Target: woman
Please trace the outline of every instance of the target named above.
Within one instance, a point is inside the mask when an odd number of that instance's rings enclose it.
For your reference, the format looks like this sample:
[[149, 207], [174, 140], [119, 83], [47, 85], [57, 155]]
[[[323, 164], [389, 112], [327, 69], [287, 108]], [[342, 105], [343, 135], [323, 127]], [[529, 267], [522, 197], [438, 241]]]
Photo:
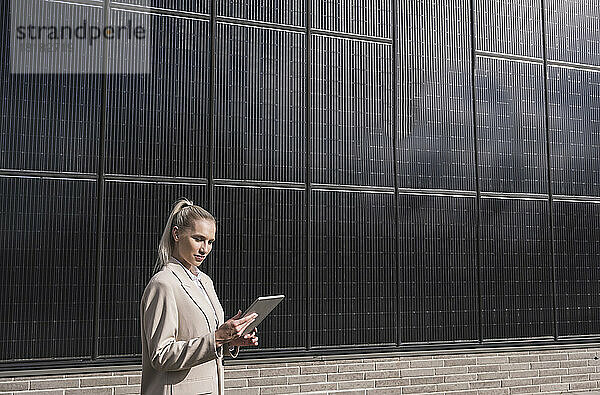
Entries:
[[236, 358], [240, 346], [258, 346], [256, 331], [241, 337], [242, 332], [255, 320], [255, 313], [241, 318], [241, 311], [224, 323], [224, 312], [216, 294], [210, 277], [198, 269], [212, 249], [216, 231], [216, 221], [210, 213], [185, 198], [175, 203], [162, 235], [156, 267], [157, 272], [148, 283], [141, 300], [142, 361], [143, 366], [141, 390], [142, 394], [224, 394], [223, 353]]

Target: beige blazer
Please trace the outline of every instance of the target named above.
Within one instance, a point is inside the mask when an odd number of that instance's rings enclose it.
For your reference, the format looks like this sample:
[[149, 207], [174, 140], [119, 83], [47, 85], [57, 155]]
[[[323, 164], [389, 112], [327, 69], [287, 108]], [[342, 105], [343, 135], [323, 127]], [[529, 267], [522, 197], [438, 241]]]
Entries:
[[[171, 259], [163, 269], [152, 277], [145, 289], [140, 305], [142, 350], [142, 376], [141, 391], [142, 395], [167, 394], [211, 394], [220, 395], [224, 394], [223, 347], [227, 355], [236, 356], [231, 354], [227, 346], [216, 348], [215, 331], [224, 321], [224, 313], [214, 289], [213, 283], [209, 276], [200, 271], [200, 281], [209, 297], [212, 306], [208, 302], [200, 289], [190, 278], [185, 269], [176, 260]], [[215, 323], [215, 312], [218, 322]]]

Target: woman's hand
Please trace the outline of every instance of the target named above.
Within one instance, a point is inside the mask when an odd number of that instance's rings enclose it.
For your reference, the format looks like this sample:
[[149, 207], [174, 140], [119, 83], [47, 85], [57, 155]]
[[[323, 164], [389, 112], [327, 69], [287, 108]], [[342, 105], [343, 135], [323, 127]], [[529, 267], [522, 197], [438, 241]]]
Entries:
[[228, 343], [228, 345], [233, 346], [258, 346], [257, 328], [255, 327], [251, 333], [245, 335], [243, 336], [245, 337], [236, 339]]
[[216, 346], [219, 347], [226, 343], [232, 344], [233, 341], [247, 341], [249, 334], [242, 338], [241, 335], [245, 330], [255, 319], [259, 315], [253, 313], [240, 319], [242, 313], [239, 309], [238, 312], [235, 316], [228, 320], [219, 327], [215, 333]]

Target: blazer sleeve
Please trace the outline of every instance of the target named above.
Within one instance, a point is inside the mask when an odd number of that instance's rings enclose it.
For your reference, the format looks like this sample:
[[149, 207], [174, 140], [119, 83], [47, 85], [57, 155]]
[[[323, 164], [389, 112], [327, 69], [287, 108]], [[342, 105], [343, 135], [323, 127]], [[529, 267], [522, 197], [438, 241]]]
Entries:
[[150, 281], [142, 299], [142, 319], [148, 350], [149, 357], [153, 368], [160, 371], [171, 371], [188, 369], [192, 367], [217, 358], [217, 352], [214, 332], [210, 332], [200, 337], [180, 341], [176, 341], [178, 314], [173, 291], [169, 285], [156, 281]]

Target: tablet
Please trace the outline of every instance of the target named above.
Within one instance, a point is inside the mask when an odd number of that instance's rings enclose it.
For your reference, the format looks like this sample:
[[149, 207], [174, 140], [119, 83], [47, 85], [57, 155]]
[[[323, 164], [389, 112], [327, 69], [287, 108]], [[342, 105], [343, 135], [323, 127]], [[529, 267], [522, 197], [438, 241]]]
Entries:
[[258, 297], [246, 310], [241, 317], [244, 317], [252, 313], [257, 313], [258, 315], [255, 319], [245, 330], [242, 335], [243, 336], [249, 333], [262, 322], [275, 307], [284, 299], [285, 295], [277, 295], [273, 296], [266, 296]]

